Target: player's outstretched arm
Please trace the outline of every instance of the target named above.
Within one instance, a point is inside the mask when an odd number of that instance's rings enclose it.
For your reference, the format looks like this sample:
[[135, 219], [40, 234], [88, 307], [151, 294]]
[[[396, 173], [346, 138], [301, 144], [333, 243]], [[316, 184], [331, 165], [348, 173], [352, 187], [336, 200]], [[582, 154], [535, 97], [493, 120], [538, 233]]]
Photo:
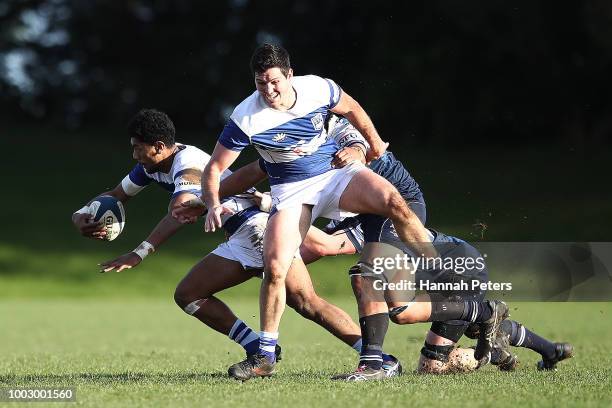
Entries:
[[220, 176], [238, 157], [241, 152], [231, 150], [225, 147], [221, 144], [217, 143], [211, 157], [204, 170], [201, 183], [204, 203], [209, 210], [207, 213], [205, 224], [205, 232], [212, 231], [213, 233], [216, 229], [221, 227], [221, 215], [224, 210], [220, 202], [219, 190], [220, 188]]
[[170, 203], [167, 215], [162, 218], [149, 235], [139, 246], [132, 251], [114, 259], [106, 261], [100, 264], [101, 272], [108, 272], [113, 270], [120, 272], [125, 269], [129, 269], [140, 264], [145, 257], [152, 253], [179, 230], [183, 225], [172, 216], [172, 211], [181, 207], [182, 203], [198, 198], [192, 193], [183, 193], [172, 199]]
[[365, 111], [358, 102], [345, 92], [343, 92], [337, 105], [331, 111], [347, 118], [352, 125], [362, 134], [370, 146], [367, 159], [368, 162], [377, 159], [385, 153], [388, 143], [383, 142], [375, 128], [373, 123]]
[[90, 200], [88, 202], [84, 207], [72, 214], [72, 221], [75, 226], [81, 235], [90, 238], [95, 239], [104, 240], [106, 232], [103, 228], [103, 221], [95, 223], [93, 221], [93, 216], [88, 211], [88, 207], [95, 197], [106, 195], [114, 197], [124, 204], [129, 200], [130, 196], [127, 195], [119, 183], [114, 189], [100, 193]]

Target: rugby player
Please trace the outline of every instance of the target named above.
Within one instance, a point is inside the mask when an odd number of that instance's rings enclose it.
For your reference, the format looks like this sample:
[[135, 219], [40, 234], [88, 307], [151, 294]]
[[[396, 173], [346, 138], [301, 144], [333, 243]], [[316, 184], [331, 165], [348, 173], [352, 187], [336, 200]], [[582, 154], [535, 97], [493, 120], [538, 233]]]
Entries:
[[[454, 345], [466, 329], [468, 323], [460, 321], [435, 322], [428, 334], [422, 351], [418, 370], [422, 372], [437, 373], [464, 371], [475, 368], [481, 363], [474, 358], [474, 349], [454, 349]], [[495, 342], [492, 360], [501, 370], [510, 370], [516, 366], [516, 358], [508, 350], [507, 344], [528, 347], [542, 354], [543, 360], [538, 364], [539, 368], [548, 367], [553, 368], [555, 363], [571, 356], [571, 345], [564, 343], [553, 343], [538, 336], [514, 321], [503, 321]], [[300, 249], [303, 258], [311, 261], [322, 256], [361, 252], [364, 238], [358, 219], [346, 219], [335, 228], [340, 229], [333, 237], [320, 231], [315, 234], [308, 233]], [[425, 204], [419, 187], [400, 162], [395, 159], [389, 151], [382, 158], [370, 163], [370, 167], [393, 183], [425, 223]], [[334, 158], [335, 164], [341, 166], [354, 160], [364, 160], [366, 144], [362, 137], [346, 120], [332, 117], [329, 124], [329, 137], [338, 143], [342, 159]], [[260, 163], [255, 162], [238, 170], [225, 180], [225, 185], [231, 190], [248, 188], [265, 178], [265, 170]], [[476, 250], [461, 240], [432, 231], [436, 236], [433, 242], [440, 243], [454, 242], [456, 246], [465, 246], [461, 252], [471, 252], [473, 256], [477, 256]], [[431, 316], [415, 317], [415, 312], [421, 304], [412, 308], [411, 313], [405, 313], [394, 320], [399, 323], [413, 323], [427, 319]], [[344, 379], [359, 380], [374, 378], [382, 379], [382, 372], [377, 371], [376, 376], [359, 373], [339, 377]], [[369, 221], [375, 226], [374, 230], [380, 230], [385, 220], [374, 219]], [[484, 293], [469, 294], [467, 298], [482, 301]], [[479, 325], [471, 325], [472, 338], [478, 337]], [[372, 359], [372, 354], [364, 354], [363, 362]], [[386, 242], [397, 242], [397, 235], [391, 234], [391, 239]], [[480, 280], [486, 279], [486, 271], [481, 271], [483, 275]], [[385, 242], [384, 234], [378, 238]], [[369, 216], [360, 216], [367, 220]], [[365, 322], [360, 318], [363, 327]]]
[[[262, 240], [268, 214], [259, 210], [251, 194], [241, 194], [224, 199], [223, 205], [228, 206], [235, 213], [224, 217], [223, 227], [229, 239], [195, 265], [177, 286], [174, 297], [177, 304], [183, 310], [242, 346], [248, 355], [256, 353], [259, 347], [259, 336], [233, 314], [229, 307], [213, 295], [222, 290], [239, 284], [255, 276], [260, 276], [263, 265], [262, 258]], [[144, 241], [134, 250], [117, 258], [101, 263], [102, 272], [116, 271], [120, 272], [138, 265], [183, 226], [171, 216], [171, 212], [183, 203], [196, 199], [201, 195], [201, 176], [203, 167], [210, 157], [198, 148], [175, 142], [175, 128], [168, 115], [155, 110], [147, 109], [139, 112], [129, 123], [128, 131], [133, 149], [133, 158], [139, 162], [131, 171], [114, 189], [100, 194], [110, 195], [125, 203], [152, 182], [159, 185], [171, 194], [168, 212]], [[289, 305], [301, 315], [317, 323], [358, 352], [361, 348], [360, 329], [345, 312], [316, 295], [306, 268], [300, 259], [296, 259], [292, 264], [286, 280]], [[93, 222], [86, 206], [72, 215], [73, 222], [81, 234], [89, 238], [103, 239], [105, 234], [102, 224]], [[401, 373], [401, 366], [395, 357], [385, 354], [385, 369], [389, 376]], [[280, 347], [276, 347], [275, 353], [280, 356]], [[250, 193], [258, 193], [252, 188]], [[229, 169], [223, 177], [230, 174]]]
[[[220, 204], [219, 185], [221, 174], [232, 164], [247, 145], [253, 144], [264, 161], [271, 185], [273, 205], [264, 240], [265, 271], [260, 294], [260, 312], [261, 336], [260, 349], [257, 354], [229, 368], [230, 376], [243, 379], [243, 374], [249, 372], [251, 377], [268, 375], [274, 371], [275, 359], [274, 351], [278, 338], [278, 328], [286, 301], [285, 282], [287, 272], [312, 221], [321, 216], [338, 220], [344, 212], [378, 214], [391, 219], [403, 241], [418, 253], [434, 256], [435, 252], [424, 227], [390, 183], [366, 168], [360, 163], [354, 162], [340, 169], [331, 168], [331, 159], [338, 149], [334, 141], [327, 139], [323, 128], [325, 118], [330, 111], [343, 115], [360, 131], [369, 143], [368, 159], [378, 159], [387, 148], [362, 107], [333, 81], [312, 75], [294, 77], [287, 52], [282, 47], [265, 44], [256, 49], [251, 60], [251, 67], [257, 90], [237, 106], [220, 136], [202, 177], [202, 189], [206, 206], [209, 210], [206, 217], [205, 230], [212, 231], [221, 226], [221, 217], [227, 210]], [[366, 189], [372, 194], [361, 194]]]
[[[468, 322], [458, 321], [434, 322], [427, 335], [418, 366], [419, 372], [439, 373], [472, 369], [483, 363], [474, 359], [474, 349], [454, 349], [455, 344], [468, 328]], [[518, 322], [504, 319], [494, 342], [492, 362], [504, 370], [513, 370], [518, 360], [508, 350], [509, 345], [527, 347], [541, 354], [543, 359], [538, 363], [538, 369], [550, 370], [555, 368], [557, 362], [572, 356], [573, 348], [569, 343], [553, 343], [528, 330]], [[414, 194], [409, 194], [414, 182], [400, 162], [393, 159], [385, 168], [374, 162], [369, 166], [390, 181], [402, 194], [409, 204], [414, 205]], [[376, 216], [360, 215], [356, 219], [368, 232], [366, 243], [386, 242], [401, 248], [403, 244], [399, 241], [389, 222]], [[460, 254], [470, 254], [473, 259], [481, 255], [466, 242], [430, 230], [435, 236], [433, 241], [441, 255], [445, 252], [457, 252], [458, 246]], [[329, 123], [329, 135], [341, 145], [346, 139], [354, 143], [361, 143], [363, 148], [368, 147], [360, 134], [343, 119]], [[410, 303], [401, 303], [391, 304], [392, 321], [402, 324], [422, 321], [426, 316], [417, 317], [416, 309], [409, 311], [405, 310]], [[362, 279], [373, 259], [366, 259], [364, 263], [352, 269], [352, 280], [356, 295], [363, 297], [362, 288], [364, 283]], [[358, 380], [380, 377], [380, 372], [372, 376], [371, 362], [363, 358], [356, 373], [339, 378]], [[363, 231], [348, 220], [339, 224], [352, 225], [354, 227], [345, 230], [353, 242], [364, 241]], [[446, 297], [453, 296], [460, 299], [482, 301], [484, 294], [461, 291], [457, 294], [445, 293]], [[470, 338], [480, 337], [480, 325], [471, 324], [468, 331]], [[439, 275], [438, 280], [453, 280], [457, 277], [451, 272]], [[345, 161], [361, 159], [354, 151], [347, 154]], [[483, 282], [486, 278], [486, 269], [478, 278]], [[310, 241], [306, 239], [303, 246], [309, 245]], [[417, 303], [417, 308], [428, 305]], [[454, 242], [450, 246], [445, 242]], [[362, 246], [354, 245], [357, 249]]]
[[[485, 302], [482, 297], [472, 300], [451, 301], [434, 303], [428, 298], [420, 298], [420, 303], [424, 308], [413, 307], [410, 312], [412, 319], [410, 323], [440, 320], [444, 321], [460, 319], [469, 316], [472, 321], [481, 323], [481, 327], [488, 337], [479, 336], [476, 353], [480, 344], [482, 356], [488, 355], [493, 342], [491, 338], [507, 312], [507, 307], [501, 302]], [[382, 344], [388, 325], [388, 303], [386, 299], [376, 302], [371, 301], [372, 297], [364, 295], [360, 285], [354, 289], [360, 311], [360, 323], [363, 342], [360, 361], [368, 361], [367, 367], [372, 372], [351, 378], [360, 379], [384, 379]], [[387, 151], [386, 156], [370, 164], [379, 172], [394, 180], [407, 197], [412, 197], [412, 205], [417, 204], [424, 221], [425, 205], [418, 187], [410, 189], [402, 183], [406, 182], [412, 185], [417, 185], [402, 165]], [[361, 272], [371, 269], [372, 258], [383, 256], [381, 249], [374, 244], [382, 239], [382, 233], [390, 228], [388, 224], [392, 224], [389, 219], [381, 219], [367, 215], [360, 215], [367, 223], [370, 236], [363, 253], [368, 254], [366, 260], [351, 269], [355, 282], [360, 283]], [[226, 195], [241, 191], [256, 184], [267, 176], [261, 159], [238, 170], [224, 180]], [[336, 142], [341, 149], [334, 159], [336, 165], [341, 166], [356, 160], [347, 151], [354, 147], [354, 141], [362, 136], [343, 118], [329, 132], [328, 139]], [[319, 238], [324, 234], [320, 234], [306, 241], [302, 248], [316, 241], [315, 247], [320, 248], [329, 244], [332, 252], [337, 247], [332, 240]], [[247, 379], [253, 366], [247, 362], [233, 367], [233, 376]], [[321, 254], [312, 255], [315, 251], [311, 248], [303, 251], [310, 254], [312, 259]], [[436, 236], [428, 231], [428, 239], [433, 240]], [[445, 236], [441, 235], [437, 242], [446, 242]], [[393, 229], [394, 243], [399, 240]], [[372, 237], [375, 230], [379, 232], [378, 237]], [[376, 313], [372, 313], [372, 305], [377, 308]], [[484, 342], [489, 349], [481, 349]], [[360, 149], [365, 150], [365, 141]], [[371, 347], [364, 346], [373, 342]], [[366, 367], [363, 363], [358, 367]], [[395, 254], [400, 254], [396, 249]]]

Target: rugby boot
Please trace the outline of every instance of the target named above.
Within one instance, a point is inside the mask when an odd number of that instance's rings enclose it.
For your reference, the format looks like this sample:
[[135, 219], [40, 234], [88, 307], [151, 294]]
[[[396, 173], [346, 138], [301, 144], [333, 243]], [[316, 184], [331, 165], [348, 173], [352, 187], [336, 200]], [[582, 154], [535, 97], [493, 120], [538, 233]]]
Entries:
[[252, 378], [261, 377], [271, 377], [275, 372], [275, 362], [270, 362], [265, 355], [257, 354], [250, 356], [246, 359], [229, 367], [228, 372], [229, 376], [237, 380], [246, 381]]
[[386, 377], [393, 377], [401, 375], [403, 371], [403, 368], [399, 359], [392, 355], [388, 355], [388, 359], [383, 361], [382, 368], [385, 373]]
[[537, 363], [537, 370], [546, 370], [555, 371], [557, 363], [566, 359], [573, 357], [573, 346], [569, 343], [555, 343], [555, 354], [554, 358], [550, 359], [543, 359]]
[[486, 321], [479, 323], [480, 329], [477, 343], [474, 354], [475, 359], [479, 361], [479, 367], [486, 365], [490, 361], [493, 344], [502, 321], [508, 317], [509, 313], [509, 308], [503, 301], [495, 300], [488, 300], [487, 303], [492, 311], [491, 317]]
[[492, 351], [491, 364], [496, 365], [500, 371], [514, 371], [518, 365], [518, 357], [512, 354], [510, 348], [509, 335], [501, 330], [499, 330], [494, 341]]
[[388, 378], [387, 373], [382, 368], [377, 370], [369, 367], [366, 365], [360, 365], [356, 371], [350, 373], [337, 375], [330, 378], [333, 380], [353, 382], [370, 381], [380, 380]]

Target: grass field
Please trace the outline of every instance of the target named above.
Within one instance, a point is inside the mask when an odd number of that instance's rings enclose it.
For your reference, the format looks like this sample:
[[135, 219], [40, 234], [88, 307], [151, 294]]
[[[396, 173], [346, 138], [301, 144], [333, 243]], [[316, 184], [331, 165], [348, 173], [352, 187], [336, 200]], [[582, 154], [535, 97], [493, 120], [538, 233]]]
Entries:
[[[173, 305], [172, 294], [176, 283], [198, 259], [217, 245], [223, 235], [202, 235], [200, 225], [185, 229], [139, 267], [121, 274], [98, 274], [96, 264], [127, 252], [139, 244], [166, 211], [168, 195], [151, 187], [127, 205], [127, 227], [120, 238], [108, 244], [79, 238], [70, 222], [70, 215], [94, 195], [115, 186], [133, 165], [124, 130], [65, 133], [36, 129], [6, 130], [7, 151], [2, 164], [16, 171], [7, 200], [2, 200], [0, 247], [0, 386], [41, 387], [64, 385], [77, 387], [77, 406], [238, 406], [247, 404], [281, 406], [516, 406], [611, 406], [612, 303], [512, 303], [512, 315], [549, 338], [574, 342], [577, 356], [552, 374], [535, 371], [536, 354], [520, 349], [518, 353], [524, 363], [516, 373], [498, 373], [492, 366], [474, 374], [437, 377], [412, 375], [427, 326], [392, 327], [386, 342], [386, 350], [402, 358], [408, 374], [383, 383], [339, 384], [327, 379], [333, 374], [355, 368], [355, 353], [313, 324], [288, 311], [282, 323], [280, 340], [286, 354], [275, 379], [237, 383], [226, 378], [226, 367], [242, 358], [240, 347], [200, 325]], [[611, 241], [612, 190], [603, 188], [599, 176], [608, 173], [609, 150], [590, 154], [541, 148], [530, 152], [512, 150], [439, 152], [435, 150], [393, 151], [417, 178], [428, 202], [428, 225], [471, 241]], [[345, 273], [355, 259], [340, 257], [322, 260], [309, 267], [318, 292], [354, 313], [355, 306]], [[252, 328], [258, 328], [257, 294], [259, 282], [253, 281], [222, 294]], [[211, 147], [215, 139], [193, 134], [179, 137], [184, 142]], [[486, 231], [475, 229], [473, 224], [487, 224]]]
[[[426, 329], [425, 325], [392, 327], [385, 344], [387, 351], [400, 356], [407, 370], [402, 377], [379, 383], [355, 384], [336, 383], [328, 379], [332, 374], [352, 369], [356, 361], [354, 352], [311, 323], [304, 320], [292, 311], [286, 313], [281, 329], [281, 340], [285, 355], [276, 378], [241, 383], [227, 379], [226, 367], [242, 358], [242, 350], [228, 339], [209, 330], [176, 308], [170, 299], [104, 300], [25, 300], [13, 299], [0, 302], [2, 337], [0, 353], [0, 386], [39, 387], [76, 386], [78, 406], [243, 406], [248, 404], [297, 407], [328, 406], [476, 406], [517, 407], [567, 406], [608, 407], [612, 404], [611, 325], [612, 304], [608, 303], [516, 303], [511, 316], [551, 338], [574, 342], [577, 357], [561, 364], [557, 372], [543, 373], [535, 370], [537, 355], [525, 349], [517, 349], [522, 364], [516, 373], [500, 373], [492, 366], [468, 375], [419, 376], [412, 373]], [[256, 298], [245, 300], [230, 296], [229, 302], [246, 322], [256, 327]], [[354, 308], [351, 299], [342, 299], [339, 303], [351, 312]]]

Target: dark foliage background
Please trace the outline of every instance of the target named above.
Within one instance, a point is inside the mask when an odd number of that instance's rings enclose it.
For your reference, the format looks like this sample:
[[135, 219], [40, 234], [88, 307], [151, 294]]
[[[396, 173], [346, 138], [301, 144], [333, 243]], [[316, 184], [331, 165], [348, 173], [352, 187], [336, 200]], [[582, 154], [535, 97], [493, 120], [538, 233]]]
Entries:
[[489, 145], [526, 146], [553, 144], [576, 149], [589, 149], [609, 141], [612, 128], [610, 95], [612, 54], [612, 3], [604, 0], [578, 1], [429, 1], [425, 2], [317, 1], [268, 1], [236, 0], [216, 1], [158, 0], [154, 1], [52, 0], [4, 0], [0, 5], [0, 119], [3, 127], [13, 123], [39, 123], [74, 129], [90, 126], [122, 127], [133, 113], [143, 106], [155, 106], [168, 112], [182, 128], [216, 136], [232, 107], [254, 89], [247, 62], [254, 47], [264, 41], [280, 42], [290, 51], [296, 74], [315, 73], [333, 78], [367, 108], [384, 137], [396, 145], [418, 145], [438, 148]]

